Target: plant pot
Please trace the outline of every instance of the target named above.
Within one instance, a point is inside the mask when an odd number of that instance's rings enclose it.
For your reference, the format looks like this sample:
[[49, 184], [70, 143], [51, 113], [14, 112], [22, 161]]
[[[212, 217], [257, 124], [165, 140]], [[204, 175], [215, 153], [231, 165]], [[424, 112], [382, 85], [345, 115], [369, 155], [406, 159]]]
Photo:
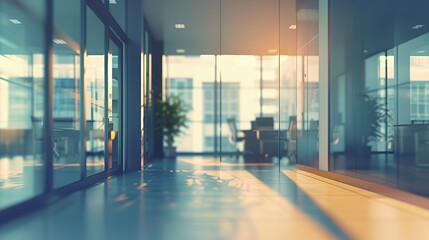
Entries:
[[357, 154], [357, 158], [356, 160], [355, 167], [357, 170], [361, 170], [370, 169], [371, 167], [371, 147], [369, 146], [362, 146], [364, 147], [360, 148]]
[[176, 156], [176, 147], [170, 147], [166, 146], [168, 147], [164, 147], [164, 157], [169, 158], [175, 158]]

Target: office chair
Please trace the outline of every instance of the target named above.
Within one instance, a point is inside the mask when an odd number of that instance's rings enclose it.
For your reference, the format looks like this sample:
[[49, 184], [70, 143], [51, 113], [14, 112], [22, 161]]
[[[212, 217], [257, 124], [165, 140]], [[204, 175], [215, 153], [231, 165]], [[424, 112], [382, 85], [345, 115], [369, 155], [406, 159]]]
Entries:
[[236, 122], [235, 118], [228, 118], [227, 121], [228, 126], [229, 130], [229, 141], [230, 143], [235, 145], [236, 147], [237, 153], [239, 153], [240, 152], [238, 148], [237, 147], [237, 143], [243, 141], [244, 139], [244, 137], [238, 135], [239, 131], [237, 129]]
[[289, 124], [287, 134], [287, 140], [286, 145], [287, 143], [286, 149], [287, 153], [286, 154], [290, 161], [296, 163], [297, 145], [297, 120], [296, 116], [290, 116], [289, 119]]

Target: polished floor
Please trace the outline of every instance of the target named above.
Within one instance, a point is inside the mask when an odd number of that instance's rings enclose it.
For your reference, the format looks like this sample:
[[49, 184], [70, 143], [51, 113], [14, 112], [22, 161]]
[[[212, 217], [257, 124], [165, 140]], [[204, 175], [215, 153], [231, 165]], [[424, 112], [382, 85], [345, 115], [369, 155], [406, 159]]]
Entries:
[[221, 165], [216, 158], [188, 157], [180, 157], [176, 160], [155, 161], [144, 171], [111, 178], [105, 182], [73, 194], [47, 207], [7, 223], [0, 227], [0, 239], [115, 239], [217, 239], [392, 239], [429, 239], [429, 210], [421, 208], [380, 195], [295, 169], [292, 165], [274, 160], [249, 162], [232, 159], [224, 159]]

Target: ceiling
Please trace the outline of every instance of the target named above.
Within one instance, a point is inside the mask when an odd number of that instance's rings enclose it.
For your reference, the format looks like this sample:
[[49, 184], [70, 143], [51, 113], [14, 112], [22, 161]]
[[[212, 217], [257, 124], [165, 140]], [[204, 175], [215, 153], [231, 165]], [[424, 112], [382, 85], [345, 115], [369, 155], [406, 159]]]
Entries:
[[[145, 0], [144, 5], [144, 12], [148, 24], [153, 33], [155, 39], [164, 43], [164, 53], [170, 55], [177, 55], [177, 49], [184, 49], [186, 53], [180, 53], [187, 55], [218, 54], [230, 55], [277, 55], [279, 50], [281, 54], [293, 54], [296, 50], [296, 30], [288, 28], [296, 23], [296, 17], [295, 0], [166, 0]], [[185, 29], [176, 29], [174, 24], [185, 24]]]

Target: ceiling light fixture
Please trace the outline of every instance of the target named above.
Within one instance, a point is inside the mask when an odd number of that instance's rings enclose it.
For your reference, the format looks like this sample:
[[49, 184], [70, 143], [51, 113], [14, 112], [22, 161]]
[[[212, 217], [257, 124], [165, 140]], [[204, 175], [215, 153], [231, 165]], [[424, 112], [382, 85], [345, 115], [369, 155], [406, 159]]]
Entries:
[[186, 28], [185, 24], [177, 23], [175, 25], [176, 30], [177, 29], [185, 29]]
[[298, 27], [294, 24], [293, 25], [289, 25], [291, 26], [288, 28], [293, 30], [297, 28]]
[[268, 49], [268, 53], [277, 53], [277, 49]]
[[14, 24], [17, 24], [18, 25], [23, 23], [21, 22], [17, 19], [9, 19], [10, 22]]
[[179, 53], [185, 53], [186, 52], [185, 49], [177, 49], [176, 52]]
[[421, 28], [425, 26], [422, 24], [418, 24], [414, 26], [413, 25], [412, 29], [416, 30]]
[[53, 38], [53, 42], [56, 44], [63, 45], [67, 44], [64, 40], [55, 38], [54, 40]]
[[421, 51], [416, 52], [420, 54], [428, 52], [425, 50], [419, 50]]
[[109, 4], [117, 4], [116, 0], [109, 0]]

